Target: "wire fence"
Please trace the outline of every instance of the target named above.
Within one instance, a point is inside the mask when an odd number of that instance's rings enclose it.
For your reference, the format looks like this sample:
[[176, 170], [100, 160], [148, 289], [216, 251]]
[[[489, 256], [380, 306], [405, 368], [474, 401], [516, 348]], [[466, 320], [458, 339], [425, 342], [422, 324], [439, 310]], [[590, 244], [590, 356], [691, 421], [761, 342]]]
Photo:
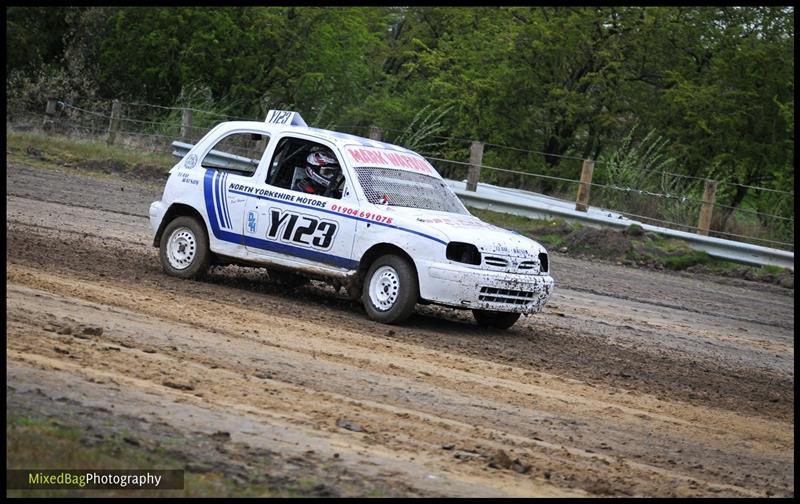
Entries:
[[[584, 185], [592, 190], [590, 199], [592, 206], [656, 225], [694, 232], [699, 231], [698, 214], [702, 206], [708, 203], [700, 193], [705, 178], [659, 170], [642, 173], [643, 177], [661, 177], [661, 190], [654, 190], [655, 183], [647, 187], [631, 187], [619, 184], [584, 181], [559, 174], [538, 173], [526, 166], [522, 170], [460, 160], [469, 158], [469, 146], [476, 141], [470, 139], [432, 135], [431, 139], [440, 140], [440, 152], [421, 152], [445, 178], [468, 180], [470, 167], [478, 168], [481, 182], [507, 187], [532, 190], [561, 199], [575, 200], [576, 186]], [[155, 152], [171, 153], [171, 142], [180, 139], [193, 144], [220, 122], [232, 120], [260, 121], [260, 118], [246, 118], [189, 107], [173, 107], [140, 103], [118, 102], [119, 112], [94, 110], [58, 100], [55, 112], [48, 115], [49, 130], [69, 136], [102, 137], [109, 138], [113, 131], [115, 142], [127, 147], [146, 148]], [[714, 209], [710, 235], [792, 250], [794, 246], [793, 192], [726, 181], [714, 181], [721, 187], [743, 187], [781, 199], [784, 204], [765, 207], [772, 210], [789, 208], [788, 213], [772, 213], [762, 208], [745, 208], [712, 201], [710, 206]], [[578, 173], [579, 167], [570, 163], [586, 161], [580, 157], [489, 143], [483, 143], [493, 152], [495, 160], [501, 158], [498, 152], [507, 151], [526, 155], [547, 156], [564, 160], [563, 173]], [[363, 125], [334, 125], [328, 128], [363, 136], [371, 135], [374, 127]], [[380, 128], [381, 132], [398, 137], [407, 131]], [[448, 155], [441, 157], [441, 150], [446, 150]], [[602, 160], [593, 162], [602, 166]]]
[[[493, 147], [499, 149], [514, 151], [526, 154], [533, 154], [555, 158], [573, 160], [584, 161], [585, 158], [574, 156], [551, 153], [541, 151], [501, 145], [490, 143], [483, 143], [487, 147]], [[732, 182], [722, 180], [717, 182], [722, 185], [738, 187], [742, 187], [754, 190], [791, 195], [795, 195], [793, 191], [787, 191], [771, 188], [760, 187]], [[662, 170], [654, 170], [651, 174], [660, 174], [672, 177], [690, 179], [701, 181], [709, 180], [708, 178], [670, 172]], [[442, 136], [431, 136], [433, 138], [451, 141], [470, 142], [475, 140]], [[600, 160], [594, 160], [595, 165], [601, 165], [605, 163]], [[400, 131], [398, 130], [386, 130], [389, 131]]]
[[[643, 189], [591, 182], [583, 182], [592, 188], [613, 190], [624, 194], [628, 197], [647, 197], [651, 203], [653, 198], [671, 200], [682, 205], [692, 204], [701, 205], [705, 202], [701, 199], [690, 196], [655, 192]], [[677, 227], [698, 230], [698, 226], [685, 223], [686, 219], [697, 215], [697, 211], [672, 212], [674, 219], [670, 220], [660, 219], [653, 216], [651, 212], [647, 215], [617, 208], [613, 212], [623, 212], [626, 216], [644, 219]], [[487, 170], [568, 183], [575, 185], [581, 184], [580, 180], [534, 173], [485, 165], [481, 165], [481, 170]], [[729, 209], [742, 214], [755, 216], [765, 219], [773, 219], [788, 222], [793, 222], [795, 217], [789, 217], [736, 207], [719, 203], [714, 203], [714, 207]], [[426, 155], [427, 160], [454, 165], [459, 165], [465, 168], [470, 166], [470, 162], [455, 161]], [[714, 230], [715, 234], [730, 236], [734, 236], [745, 239], [757, 237]], [[788, 242], [777, 240], [763, 239], [759, 241], [788, 246], [793, 246], [793, 242]], [[439, 170], [452, 175], [453, 170]], [[684, 218], [679, 218], [682, 213]]]

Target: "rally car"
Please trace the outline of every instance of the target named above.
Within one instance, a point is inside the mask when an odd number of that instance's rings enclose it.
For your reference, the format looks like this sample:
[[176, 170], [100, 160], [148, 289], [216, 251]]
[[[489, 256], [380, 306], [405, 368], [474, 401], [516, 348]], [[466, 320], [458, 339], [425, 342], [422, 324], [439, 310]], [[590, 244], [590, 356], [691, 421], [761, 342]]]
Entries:
[[188, 151], [171, 170], [161, 200], [151, 203], [149, 216], [162, 267], [168, 274], [187, 279], [203, 275], [211, 265], [233, 263], [266, 267], [271, 276], [291, 275], [327, 281], [361, 300], [369, 318], [392, 325], [409, 318], [417, 303], [430, 303], [471, 310], [478, 324], [506, 329], [514, 324], [521, 315], [539, 312], [552, 293], [554, 282], [550, 275], [548, 253], [540, 244], [517, 233], [498, 228], [471, 215], [435, 169], [423, 156], [402, 147], [338, 132], [308, 127], [298, 112], [270, 110], [264, 122], [234, 121], [219, 123]]

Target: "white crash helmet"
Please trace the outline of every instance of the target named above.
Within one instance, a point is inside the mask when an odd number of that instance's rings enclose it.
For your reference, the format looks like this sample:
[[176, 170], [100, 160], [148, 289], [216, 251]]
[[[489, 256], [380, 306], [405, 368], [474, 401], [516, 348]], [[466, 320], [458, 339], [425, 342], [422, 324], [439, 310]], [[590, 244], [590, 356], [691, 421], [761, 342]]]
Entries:
[[310, 153], [307, 157], [307, 166], [305, 170], [308, 177], [315, 182], [327, 188], [329, 187], [341, 170], [337, 160], [329, 151], [317, 151]]

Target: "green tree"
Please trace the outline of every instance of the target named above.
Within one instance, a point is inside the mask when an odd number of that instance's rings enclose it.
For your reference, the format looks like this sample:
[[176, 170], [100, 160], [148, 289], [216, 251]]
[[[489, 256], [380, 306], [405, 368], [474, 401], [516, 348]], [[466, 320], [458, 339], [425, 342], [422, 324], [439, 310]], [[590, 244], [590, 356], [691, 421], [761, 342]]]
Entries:
[[[197, 103], [240, 117], [262, 117], [269, 108], [298, 109], [312, 125], [353, 128], [363, 135], [370, 124], [383, 126], [387, 137], [427, 145], [444, 157], [465, 161], [471, 139], [487, 142], [483, 163], [533, 173], [577, 179], [581, 162], [563, 157], [596, 158], [621, 149], [634, 124], [641, 133], [654, 130], [664, 137], [663, 154], [676, 161], [671, 169], [679, 174], [723, 180], [717, 200], [728, 207], [792, 214], [793, 198], [749, 188], [756, 185], [787, 191], [794, 184], [794, 9], [790, 7], [298, 7], [7, 7], [7, 109], [41, 108], [44, 93], [81, 101], [116, 98], [162, 105]], [[486, 171], [487, 180], [556, 191], [574, 190], [574, 186], [532, 177], [511, 180], [509, 174]], [[719, 224], [724, 227], [733, 209], [727, 208]]]
[[[718, 194], [718, 199], [733, 208], [741, 206], [753, 185], [790, 189], [793, 185], [793, 116], [786, 113], [793, 101], [794, 52], [793, 9], [770, 7], [728, 7], [706, 12], [701, 24], [687, 27], [695, 37], [691, 42], [692, 49], [685, 49], [695, 63], [693, 71], [682, 74], [673, 73], [673, 85], [663, 90], [662, 107], [657, 107], [663, 116], [670, 115], [674, 117], [667, 132], [682, 145], [685, 153], [684, 160], [690, 172], [736, 184], [726, 186]], [[731, 214], [732, 209], [723, 209], [722, 227]]]
[[19, 70], [33, 71], [44, 64], [57, 62], [63, 56], [64, 48], [64, 38], [68, 29], [66, 18], [68, 7], [6, 7], [6, 74]]

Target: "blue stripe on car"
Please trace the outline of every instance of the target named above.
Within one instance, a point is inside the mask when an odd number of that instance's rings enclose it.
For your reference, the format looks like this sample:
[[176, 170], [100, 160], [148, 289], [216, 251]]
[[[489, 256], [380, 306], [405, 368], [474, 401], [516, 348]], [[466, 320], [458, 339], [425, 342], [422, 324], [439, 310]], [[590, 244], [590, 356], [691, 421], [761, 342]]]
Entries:
[[203, 187], [205, 204], [209, 222], [213, 228], [219, 229], [219, 225], [215, 225], [216, 213], [214, 210], [213, 189], [213, 178], [216, 174], [216, 171], [212, 170], [206, 170], [204, 177], [204, 185]]
[[222, 217], [221, 207], [219, 199], [218, 185], [218, 181], [219, 171], [214, 171], [212, 178], [212, 194], [214, 205], [215, 212], [214, 214], [216, 218], [219, 228], [224, 228], [225, 226]]
[[223, 192], [224, 196], [223, 201], [225, 205], [225, 209], [226, 217], [230, 227], [232, 228], [232, 221], [230, 215], [229, 205], [227, 197], [227, 181], [228, 175], [226, 172], [223, 185]]
[[217, 186], [217, 194], [218, 200], [220, 204], [221, 215], [224, 227], [228, 229], [231, 229], [230, 223], [227, 217], [226, 204], [226, 199], [224, 195], [224, 182], [226, 173], [221, 172], [218, 177]]
[[220, 172], [217, 178], [217, 184], [216, 189], [217, 199], [219, 206], [220, 215], [224, 228], [229, 229], [231, 227], [228, 222], [226, 217], [225, 208], [225, 203], [222, 189], [224, 173]]

